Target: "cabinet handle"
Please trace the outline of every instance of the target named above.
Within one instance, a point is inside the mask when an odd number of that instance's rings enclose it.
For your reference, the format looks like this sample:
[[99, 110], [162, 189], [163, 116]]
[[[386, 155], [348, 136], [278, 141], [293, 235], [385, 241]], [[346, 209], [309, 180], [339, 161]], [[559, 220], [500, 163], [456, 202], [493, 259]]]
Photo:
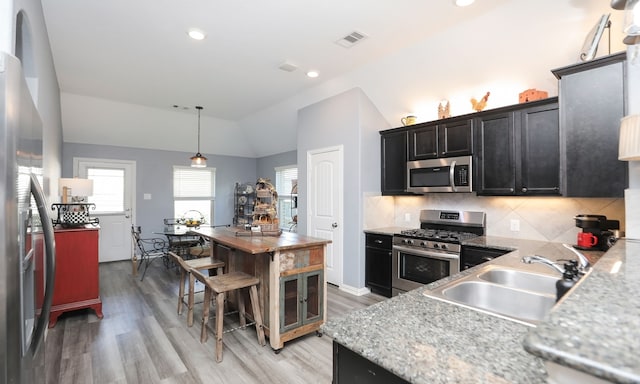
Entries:
[[384, 241], [378, 239], [373, 241], [378, 244], [382, 244], [383, 242]]
[[524, 193], [528, 192], [528, 190], [525, 186], [524, 188], [523, 186], [522, 191]]

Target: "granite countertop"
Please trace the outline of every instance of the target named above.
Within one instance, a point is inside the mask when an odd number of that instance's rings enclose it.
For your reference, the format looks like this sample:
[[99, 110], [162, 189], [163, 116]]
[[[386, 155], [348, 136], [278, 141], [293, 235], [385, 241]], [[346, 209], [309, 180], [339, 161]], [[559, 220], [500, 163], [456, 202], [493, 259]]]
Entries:
[[640, 240], [619, 240], [593, 268], [591, 273], [550, 313], [542, 324], [530, 331], [524, 342], [526, 350], [551, 362], [599, 377], [606, 380], [618, 383], [640, 383]]
[[408, 230], [413, 228], [405, 227], [392, 226], [392, 227], [373, 228], [371, 229], [364, 230], [365, 233], [375, 234], [390, 235], [401, 234], [399, 233], [403, 230]]
[[[323, 327], [323, 331], [337, 342], [406, 380], [413, 383], [546, 383], [547, 377], [543, 359], [528, 353], [523, 347], [524, 340], [531, 341], [532, 335], [544, 334], [535, 330], [546, 329], [546, 318], [542, 328], [535, 328], [423, 296], [424, 291], [434, 289], [448, 282], [477, 271], [479, 266], [404, 294], [348, 314], [341, 318], [328, 321]], [[501, 257], [501, 264], [522, 266], [520, 259], [526, 255], [537, 254], [551, 259], [574, 258], [571, 252], [558, 243], [491, 237], [481, 237], [464, 243], [483, 247], [500, 248], [513, 251]], [[524, 266], [527, 270], [549, 273], [548, 267], [538, 264]], [[593, 252], [586, 255], [595, 261], [603, 252]], [[582, 283], [573, 292], [578, 293]], [[559, 311], [553, 311], [551, 320]], [[544, 340], [540, 345], [546, 345]]]

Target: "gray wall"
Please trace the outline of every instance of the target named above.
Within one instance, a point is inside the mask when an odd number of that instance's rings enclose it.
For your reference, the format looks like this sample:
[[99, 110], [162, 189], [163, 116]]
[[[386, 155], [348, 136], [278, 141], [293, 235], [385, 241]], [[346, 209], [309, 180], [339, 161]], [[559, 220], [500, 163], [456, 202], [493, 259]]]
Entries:
[[[162, 229], [162, 222], [163, 218], [173, 217], [173, 199], [172, 174], [174, 165], [189, 165], [191, 153], [108, 146], [104, 146], [70, 143], [65, 143], [63, 150], [63, 177], [73, 177], [73, 157], [86, 157], [91, 158], [129, 160], [136, 162], [136, 202], [135, 223], [141, 226], [145, 234]], [[208, 166], [216, 169], [216, 195], [214, 209], [214, 225], [232, 224], [233, 215], [233, 196], [234, 186], [237, 181], [256, 180], [256, 159], [214, 155], [206, 154]], [[149, 193], [153, 196], [151, 200], [143, 200], [144, 193]]]
[[[132, 160], [136, 162], [136, 202], [135, 223], [141, 226], [145, 235], [162, 229], [162, 219], [173, 216], [172, 173], [173, 165], [188, 165], [191, 153], [110, 146], [105, 146], [71, 143], [64, 143], [62, 177], [73, 177], [73, 157], [105, 159]], [[296, 164], [296, 151], [256, 159], [206, 154], [208, 166], [216, 169], [216, 195], [214, 207], [214, 225], [232, 224], [233, 215], [233, 195], [235, 182], [255, 181], [259, 177], [270, 177], [275, 182], [275, 167]], [[143, 200], [144, 193], [151, 193], [152, 200]]]
[[297, 165], [297, 151], [291, 151], [283, 153], [257, 159], [257, 177], [270, 178], [272, 182], [275, 186], [276, 178], [275, 168], [278, 167], [292, 165]]
[[301, 109], [298, 114], [298, 162], [299, 176], [298, 233], [307, 234], [306, 210], [308, 190], [314, 187], [307, 185], [307, 151], [342, 145], [344, 150], [343, 197], [343, 223], [338, 223], [343, 231], [343, 285], [355, 288], [364, 288], [364, 245], [362, 229], [363, 225], [363, 193], [369, 191], [379, 191], [380, 181], [379, 138], [378, 131], [390, 127], [365, 94], [358, 87], [351, 90]]

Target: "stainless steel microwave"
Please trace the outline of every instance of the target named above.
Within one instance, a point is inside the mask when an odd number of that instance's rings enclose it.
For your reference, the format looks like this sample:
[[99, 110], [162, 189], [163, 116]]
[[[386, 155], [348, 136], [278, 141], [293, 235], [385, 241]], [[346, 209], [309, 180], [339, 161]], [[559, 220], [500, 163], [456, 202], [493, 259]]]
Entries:
[[407, 191], [417, 193], [442, 192], [472, 192], [472, 156], [441, 158], [407, 162]]

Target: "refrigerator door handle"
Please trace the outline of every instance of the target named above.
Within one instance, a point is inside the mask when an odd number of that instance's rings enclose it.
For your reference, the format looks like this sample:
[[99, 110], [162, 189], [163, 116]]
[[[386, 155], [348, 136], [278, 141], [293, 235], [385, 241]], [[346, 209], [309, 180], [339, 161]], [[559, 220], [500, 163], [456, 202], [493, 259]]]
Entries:
[[48, 212], [45, 195], [35, 175], [31, 174], [31, 190], [34, 197], [41, 220], [43, 231], [45, 246], [45, 263], [46, 277], [44, 299], [41, 314], [38, 319], [36, 327], [33, 336], [33, 340], [37, 340], [37, 344], [30, 346], [35, 354], [44, 339], [42, 335], [48, 325], [53, 296], [55, 273], [55, 242], [53, 225]]

